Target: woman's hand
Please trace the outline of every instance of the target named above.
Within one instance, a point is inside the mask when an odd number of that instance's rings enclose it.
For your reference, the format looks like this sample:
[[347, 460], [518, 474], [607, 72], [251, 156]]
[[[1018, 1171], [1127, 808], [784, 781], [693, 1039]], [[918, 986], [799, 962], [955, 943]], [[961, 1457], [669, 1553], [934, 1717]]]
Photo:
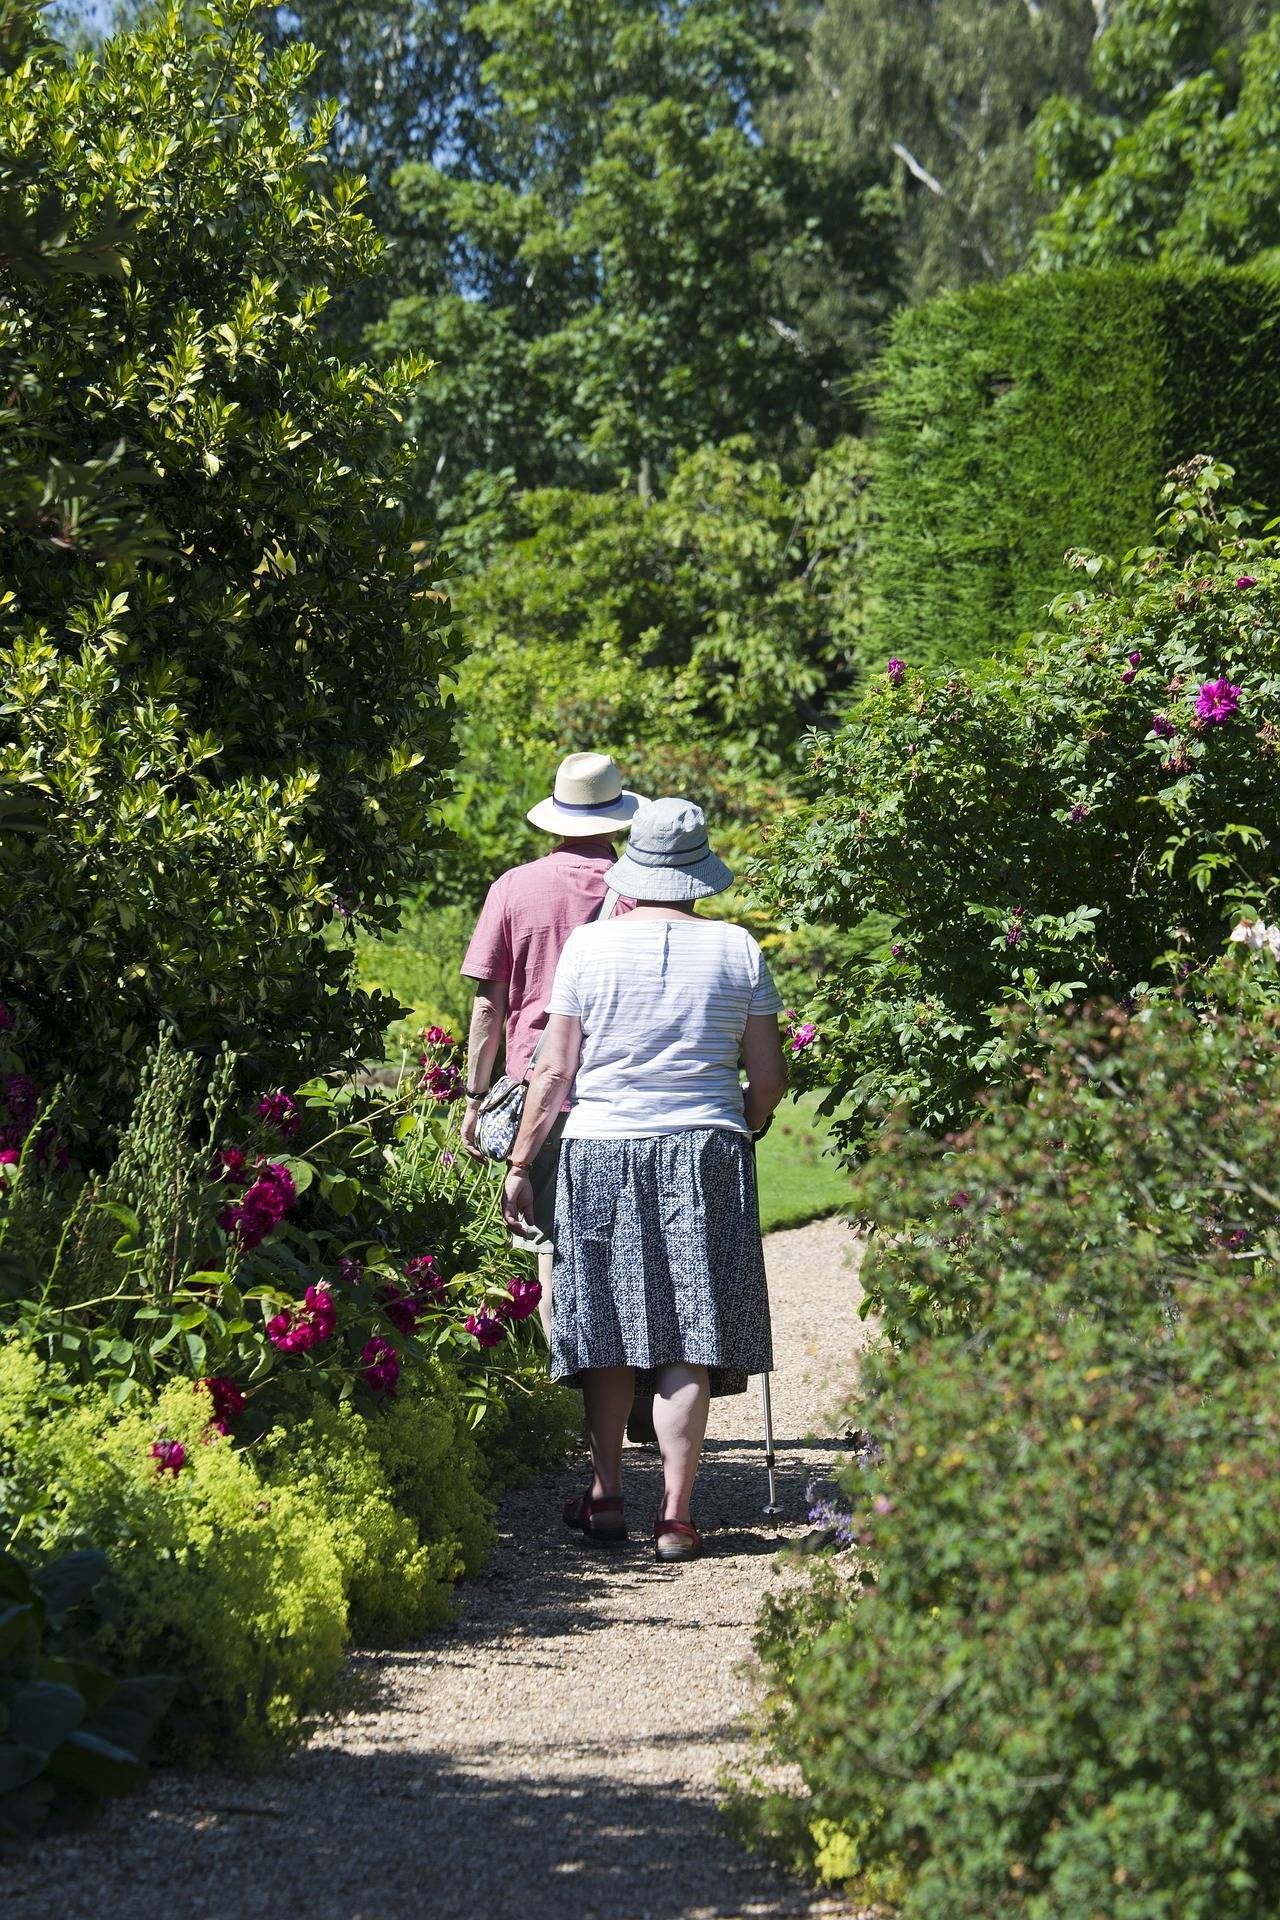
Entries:
[[528, 1168], [512, 1167], [506, 1176], [502, 1196], [502, 1214], [504, 1222], [511, 1231], [527, 1238], [533, 1227], [534, 1200], [531, 1181]]

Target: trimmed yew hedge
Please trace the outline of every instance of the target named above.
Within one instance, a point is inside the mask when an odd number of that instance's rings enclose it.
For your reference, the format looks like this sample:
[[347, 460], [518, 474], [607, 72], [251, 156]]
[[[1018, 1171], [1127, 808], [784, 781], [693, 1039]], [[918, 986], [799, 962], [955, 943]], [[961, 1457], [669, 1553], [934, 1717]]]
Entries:
[[877, 372], [874, 411], [878, 422], [877, 517], [870, 558], [872, 643], [917, 665], [973, 662], [1041, 623], [1041, 609], [1065, 584], [1060, 562], [1068, 546], [1119, 552], [1150, 537], [1161, 480], [1172, 465], [1209, 450], [1236, 466], [1242, 495], [1280, 509], [1280, 282], [1249, 271], [1222, 271], [1186, 278], [1144, 268], [1031, 275], [939, 299], [900, 314]]

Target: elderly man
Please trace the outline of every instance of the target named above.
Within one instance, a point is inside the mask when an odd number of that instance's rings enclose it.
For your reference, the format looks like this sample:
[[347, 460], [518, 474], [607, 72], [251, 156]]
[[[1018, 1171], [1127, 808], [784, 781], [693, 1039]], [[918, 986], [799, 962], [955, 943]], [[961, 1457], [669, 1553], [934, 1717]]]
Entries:
[[[552, 796], [533, 807], [527, 817], [534, 826], [556, 836], [557, 845], [547, 855], [504, 872], [490, 887], [461, 969], [477, 986], [470, 1027], [463, 1144], [472, 1157], [484, 1158], [475, 1138], [480, 1105], [493, 1077], [500, 1041], [505, 1040], [505, 1070], [514, 1080], [526, 1077], [546, 1021], [546, 1007], [560, 954], [571, 931], [603, 913], [627, 910], [631, 903], [607, 895], [605, 875], [616, 859], [613, 838], [625, 833], [642, 797], [624, 790], [614, 760], [601, 753], [575, 753], [560, 763]], [[542, 1323], [550, 1339], [552, 1239], [563, 1113], [532, 1166], [533, 1217], [531, 1234], [512, 1244], [538, 1254]]]

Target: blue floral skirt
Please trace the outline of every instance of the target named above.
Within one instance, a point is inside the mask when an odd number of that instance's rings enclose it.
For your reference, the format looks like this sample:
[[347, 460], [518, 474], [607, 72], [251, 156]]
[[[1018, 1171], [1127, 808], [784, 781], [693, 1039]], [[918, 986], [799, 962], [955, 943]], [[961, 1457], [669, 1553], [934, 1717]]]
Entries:
[[752, 1146], [747, 1136], [727, 1129], [704, 1129], [643, 1138], [569, 1139], [562, 1144], [554, 1227], [552, 1377], [574, 1384], [586, 1369], [625, 1365], [638, 1368], [637, 1388], [649, 1387], [657, 1370], [677, 1362], [708, 1366], [715, 1395], [745, 1391], [748, 1378], [772, 1368], [771, 1334]]

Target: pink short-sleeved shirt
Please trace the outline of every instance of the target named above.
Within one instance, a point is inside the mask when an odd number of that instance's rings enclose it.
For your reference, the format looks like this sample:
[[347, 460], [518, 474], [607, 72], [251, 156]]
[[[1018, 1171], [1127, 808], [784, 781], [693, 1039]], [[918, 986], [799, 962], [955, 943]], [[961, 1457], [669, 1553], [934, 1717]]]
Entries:
[[[546, 856], [504, 872], [490, 888], [462, 964], [462, 975], [479, 981], [506, 982], [509, 1004], [505, 1038], [507, 1074], [523, 1078], [546, 1023], [546, 1011], [560, 955], [572, 930], [590, 921], [605, 897], [607, 872], [618, 858], [608, 839], [584, 839], [559, 846]], [[633, 902], [619, 899], [614, 915], [629, 910]]]

